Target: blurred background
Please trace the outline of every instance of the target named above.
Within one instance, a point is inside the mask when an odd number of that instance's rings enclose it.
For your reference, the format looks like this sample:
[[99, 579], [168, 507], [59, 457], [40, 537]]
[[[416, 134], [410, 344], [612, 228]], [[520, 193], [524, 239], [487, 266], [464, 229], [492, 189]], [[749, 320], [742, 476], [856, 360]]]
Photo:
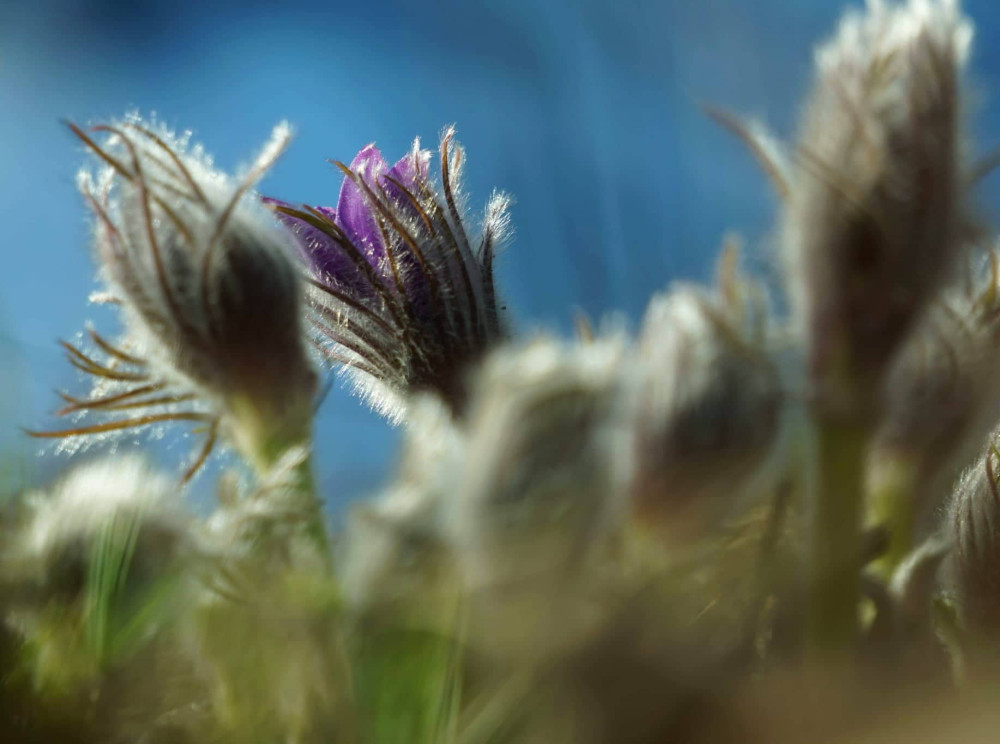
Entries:
[[[731, 229], [746, 237], [750, 266], [773, 275], [771, 238], [776, 204], [766, 181], [739, 143], [704, 117], [698, 104], [706, 101], [761, 118], [782, 135], [792, 135], [798, 104], [810, 81], [811, 47], [831, 34], [845, 4], [837, 0], [664, 0], [644, 2], [513, 0], [489, 2], [275, 2], [0, 0], [0, 379], [0, 450], [6, 458], [48, 452], [26, 477], [41, 481], [71, 461], [25, 438], [17, 427], [51, 427], [57, 388], [86, 391], [60, 355], [57, 340], [80, 332], [86, 319], [113, 330], [113, 318], [86, 303], [94, 283], [85, 212], [73, 181], [85, 153], [60, 120], [93, 123], [136, 109], [180, 129], [191, 129], [223, 168], [230, 169], [249, 159], [277, 121], [288, 118], [298, 131], [294, 145], [260, 187], [264, 193], [295, 202], [335, 204], [341, 180], [325, 158], [347, 160], [373, 140], [391, 161], [405, 152], [416, 135], [432, 148], [443, 125], [455, 123], [468, 155], [464, 186], [474, 216], [495, 188], [514, 194], [514, 239], [498, 260], [498, 281], [512, 326], [522, 331], [543, 328], [569, 334], [575, 308], [594, 318], [621, 311], [634, 328], [650, 295], [678, 279], [708, 279], [721, 237]], [[324, 403], [316, 426], [322, 492], [337, 514], [345, 502], [376, 489], [393, 459], [399, 435], [337, 383]], [[1000, 5], [994, 0], [968, 0], [964, 5], [978, 27], [971, 75], [977, 95], [972, 126], [980, 152], [1000, 146]], [[164, 463], [184, 458], [193, 442], [172, 435], [155, 447]], [[1000, 206], [1000, 179], [993, 178], [979, 192], [986, 208]], [[199, 477], [197, 489], [207, 495], [215, 478], [212, 471]]]

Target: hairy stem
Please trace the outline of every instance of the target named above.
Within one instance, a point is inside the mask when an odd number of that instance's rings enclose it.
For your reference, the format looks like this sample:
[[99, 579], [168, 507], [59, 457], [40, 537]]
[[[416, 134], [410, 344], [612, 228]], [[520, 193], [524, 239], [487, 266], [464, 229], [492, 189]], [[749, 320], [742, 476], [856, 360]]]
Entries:
[[325, 524], [322, 502], [316, 492], [316, 484], [312, 464], [311, 456], [304, 459], [294, 470], [295, 490], [296, 496], [302, 500], [302, 504], [306, 514], [303, 526], [303, 534], [313, 545], [329, 566], [331, 551]]

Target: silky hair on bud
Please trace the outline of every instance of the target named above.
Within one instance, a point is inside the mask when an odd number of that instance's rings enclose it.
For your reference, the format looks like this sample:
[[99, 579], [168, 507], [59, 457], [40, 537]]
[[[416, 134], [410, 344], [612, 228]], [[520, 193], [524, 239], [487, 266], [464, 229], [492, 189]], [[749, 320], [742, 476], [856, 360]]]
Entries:
[[886, 367], [935, 292], [949, 276], [962, 252], [972, 218], [964, 178], [967, 171], [961, 134], [962, 78], [972, 34], [971, 25], [951, 0], [908, 0], [898, 3], [869, 2], [865, 10], [847, 13], [836, 36], [816, 51], [816, 80], [803, 116], [789, 196], [784, 205], [783, 246], [788, 289], [805, 344], [814, 401], [830, 415], [864, 419], [877, 409], [877, 391]]
[[638, 517], [667, 528], [678, 537], [691, 528], [709, 523], [735, 507], [741, 496], [755, 490], [756, 479], [767, 464], [780, 427], [783, 395], [779, 375], [760, 338], [748, 335], [739, 312], [724, 300], [694, 286], [678, 285], [669, 292], [651, 299], [637, 344], [629, 386], [630, 418], [634, 423], [635, 468], [630, 495]]
[[191, 517], [177, 502], [176, 481], [154, 470], [137, 454], [93, 461], [74, 468], [47, 492], [36, 492], [29, 496], [31, 515], [18, 546], [22, 555], [44, 561], [54, 558], [55, 554], [79, 540], [93, 540], [101, 528], [119, 516], [146, 522], [162, 533], [174, 535], [175, 548], [187, 542], [191, 548], [196, 540]]
[[953, 549], [951, 565], [951, 576], [962, 617], [967, 628], [980, 640], [995, 645], [1000, 643], [997, 633], [1000, 626], [1000, 484], [998, 478], [1000, 459], [996, 446], [991, 442], [980, 458], [968, 468], [957, 483], [951, 498], [946, 526]]
[[90, 330], [93, 351], [64, 342], [69, 362], [96, 381], [89, 399], [63, 395], [67, 405], [58, 414], [100, 417], [97, 422], [59, 431], [33, 432], [37, 437], [64, 438], [94, 436], [174, 421], [198, 423], [206, 441], [184, 476], [190, 478], [212, 450], [218, 436], [226, 436], [253, 464], [265, 468], [289, 446], [308, 440], [316, 382], [301, 335], [301, 286], [291, 255], [294, 249], [288, 235], [250, 190], [287, 145], [291, 132], [286, 124], [279, 125], [255, 162], [235, 178], [216, 170], [201, 148], [189, 146], [189, 135], [179, 135], [159, 125], [132, 115], [119, 122], [84, 129], [69, 125], [100, 163], [96, 170], [81, 170], [77, 184], [94, 215], [95, 255], [108, 292], [120, 308], [126, 334], [116, 343]]
[[508, 197], [495, 192], [488, 203], [479, 238], [473, 241], [467, 229], [462, 196], [457, 188], [465, 151], [454, 142], [454, 129], [448, 128], [441, 137], [438, 162], [439, 184], [431, 176], [432, 155], [415, 141], [411, 151], [390, 167], [373, 143], [363, 148], [349, 165], [336, 162], [344, 177], [336, 207], [295, 206], [272, 199], [267, 200], [294, 237], [308, 273], [309, 328], [321, 359], [344, 370], [367, 405], [396, 423], [403, 421], [411, 395], [422, 393], [437, 395], [459, 416], [467, 402], [466, 380], [470, 368], [506, 334], [497, 305], [493, 271], [493, 258], [509, 234]]
[[467, 439], [460, 484], [447, 501], [447, 522], [459, 569], [471, 598], [473, 637], [489, 654], [540, 663], [573, 647], [595, 630], [603, 613], [595, 599], [602, 591], [601, 573], [619, 536], [625, 508], [625, 485], [630, 453], [627, 428], [619, 417], [621, 367], [626, 346], [623, 338], [617, 335], [577, 345], [545, 339], [517, 346], [501, 347], [488, 358], [472, 383], [471, 407], [465, 427]]

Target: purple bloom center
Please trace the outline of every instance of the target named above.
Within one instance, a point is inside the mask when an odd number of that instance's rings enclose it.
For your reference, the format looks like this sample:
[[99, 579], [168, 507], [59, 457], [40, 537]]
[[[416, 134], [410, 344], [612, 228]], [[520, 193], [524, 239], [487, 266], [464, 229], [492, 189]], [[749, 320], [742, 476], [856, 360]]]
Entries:
[[[372, 202], [378, 200], [390, 207], [397, 215], [407, 220], [416, 219], [418, 212], [411, 199], [421, 200], [421, 184], [427, 180], [430, 152], [415, 148], [390, 168], [377, 147], [369, 143], [351, 161], [350, 169], [357, 179], [345, 176], [336, 207], [319, 207], [315, 208], [336, 225], [373, 270], [391, 287], [394, 283], [392, 260], [403, 277], [406, 295], [415, 294], [414, 300], [426, 294], [415, 256], [380, 215], [380, 211]], [[350, 251], [327, 233], [295, 217], [282, 214], [281, 219], [296, 234], [302, 257], [318, 280], [347, 291], [357, 297], [370, 297], [373, 293], [372, 284]], [[391, 262], [386, 239], [393, 241], [394, 254]], [[269, 199], [270, 203], [283, 204]]]

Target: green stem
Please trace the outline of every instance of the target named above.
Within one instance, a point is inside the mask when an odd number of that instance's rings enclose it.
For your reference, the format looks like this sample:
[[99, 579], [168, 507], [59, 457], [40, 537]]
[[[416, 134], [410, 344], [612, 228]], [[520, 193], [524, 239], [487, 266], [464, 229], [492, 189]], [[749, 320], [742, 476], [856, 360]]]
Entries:
[[810, 521], [808, 573], [807, 640], [811, 653], [826, 654], [846, 651], [853, 645], [856, 636], [858, 612], [864, 460], [867, 436], [864, 427], [817, 418], [814, 491], [809, 517]]
[[305, 515], [301, 533], [313, 546], [328, 564], [331, 556], [331, 552], [325, 524], [321, 500], [317, 497], [311, 456], [304, 458], [292, 471], [291, 493], [288, 495], [302, 508]]
[[914, 530], [914, 492], [916, 469], [911, 462], [898, 458], [892, 458], [883, 468], [871, 493], [872, 510], [877, 524], [885, 525], [889, 534], [889, 542], [886, 552], [875, 565], [877, 573], [888, 582], [894, 572], [911, 550]]
[[[233, 444], [253, 468], [260, 479], [266, 479], [295, 445], [311, 448], [311, 401], [300, 407], [290, 407], [279, 415], [263, 415], [252, 399], [235, 395], [226, 402], [231, 415], [238, 424], [232, 428]], [[303, 509], [305, 520], [302, 532], [329, 566], [331, 551], [325, 527], [322, 503], [317, 496], [311, 454], [303, 457], [291, 472], [291, 481], [284, 497], [294, 501], [292, 506]]]

